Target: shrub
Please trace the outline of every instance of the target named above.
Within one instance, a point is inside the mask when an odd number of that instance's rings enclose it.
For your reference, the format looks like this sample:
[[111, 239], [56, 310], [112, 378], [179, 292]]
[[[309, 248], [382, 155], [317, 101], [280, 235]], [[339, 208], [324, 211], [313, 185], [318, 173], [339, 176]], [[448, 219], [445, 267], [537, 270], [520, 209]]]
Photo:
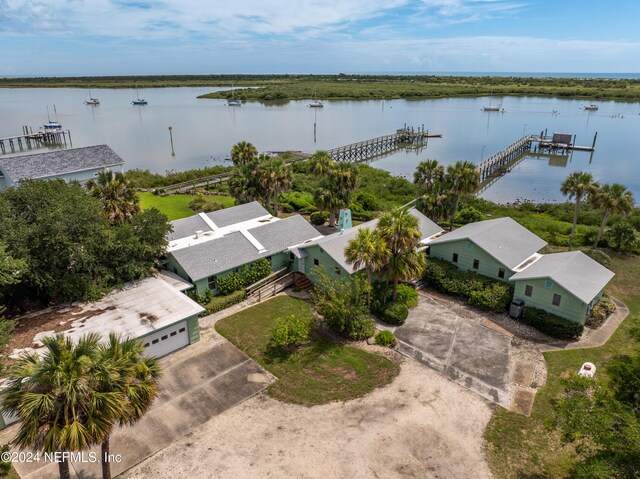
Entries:
[[569, 340], [578, 338], [582, 334], [584, 327], [581, 323], [571, 321], [540, 309], [528, 306], [525, 306], [522, 321], [551, 336], [561, 339]]
[[329, 217], [329, 214], [326, 212], [322, 212], [318, 211], [318, 212], [311, 213], [310, 218], [311, 223], [315, 225], [321, 225], [325, 223]]
[[504, 312], [509, 306], [512, 296], [510, 287], [506, 284], [495, 283], [481, 289], [471, 291], [469, 298], [469, 304], [482, 310], [495, 312], [498, 313]]
[[276, 319], [267, 348], [269, 350], [286, 350], [300, 345], [308, 341], [312, 328], [312, 320], [309, 318], [301, 317], [293, 314], [286, 317], [281, 317]]
[[395, 347], [397, 341], [394, 335], [391, 331], [386, 330], [382, 330], [376, 334], [375, 339], [375, 344], [382, 346], [388, 346]]
[[352, 203], [355, 203], [360, 206], [360, 209], [364, 211], [370, 211], [372, 212], [378, 210], [379, 206], [378, 199], [372, 194], [368, 192], [364, 191], [357, 191], [354, 196]]
[[396, 303], [392, 303], [386, 307], [381, 318], [385, 323], [396, 325], [400, 325], [404, 324], [409, 312], [406, 305], [398, 302], [394, 302]]
[[615, 304], [611, 299], [604, 295], [597, 304], [593, 308], [588, 317], [586, 321], [586, 325], [592, 329], [596, 329], [601, 326], [608, 317], [617, 309]]
[[244, 266], [237, 272], [232, 272], [217, 278], [217, 289], [219, 293], [225, 295], [249, 286], [266, 277], [273, 272], [269, 261], [265, 258], [262, 258], [249, 265]]
[[472, 207], [467, 207], [460, 210], [455, 216], [454, 223], [464, 225], [475, 222], [482, 221], [483, 217], [482, 213], [476, 209]]
[[297, 191], [290, 191], [279, 195], [283, 202], [289, 204], [292, 209], [296, 211], [299, 211], [309, 207], [313, 207], [313, 195], [309, 193]]
[[[409, 285], [405, 284], [399, 284], [397, 290], [397, 297], [396, 302], [404, 304], [408, 309], [414, 308], [418, 303], [418, 293], [415, 288]], [[388, 289], [391, 290], [391, 288]]]
[[206, 310], [204, 314], [209, 315], [225, 309], [235, 304], [242, 302], [246, 297], [246, 292], [243, 290], [239, 290], [230, 294], [222, 296], [216, 296], [212, 298], [209, 302], [203, 305]]
[[240, 290], [244, 287], [240, 277], [238, 273], [233, 272], [222, 276], [218, 276], [216, 279], [216, 288], [219, 293], [223, 295], [227, 295], [235, 291]]
[[199, 193], [196, 197], [189, 202], [188, 207], [192, 210], [197, 213], [204, 212], [216, 211], [225, 208], [225, 205], [214, 197], [210, 197], [200, 194]]

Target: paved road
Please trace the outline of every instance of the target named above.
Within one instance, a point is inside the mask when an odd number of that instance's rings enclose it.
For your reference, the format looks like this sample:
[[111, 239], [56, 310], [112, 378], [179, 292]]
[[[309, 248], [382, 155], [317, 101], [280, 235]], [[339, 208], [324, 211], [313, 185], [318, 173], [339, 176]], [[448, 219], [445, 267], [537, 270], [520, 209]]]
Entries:
[[459, 316], [440, 301], [421, 295], [418, 306], [411, 311], [404, 325], [396, 328], [395, 334], [400, 343], [399, 350], [403, 353], [414, 358], [485, 398], [504, 407], [509, 407], [510, 399], [508, 394], [510, 338], [470, 320]]

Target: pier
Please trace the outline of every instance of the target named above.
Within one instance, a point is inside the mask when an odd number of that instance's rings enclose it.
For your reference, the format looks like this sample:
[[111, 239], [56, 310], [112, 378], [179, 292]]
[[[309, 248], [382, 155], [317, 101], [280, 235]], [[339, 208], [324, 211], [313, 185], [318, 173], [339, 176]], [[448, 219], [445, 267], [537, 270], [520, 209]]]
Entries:
[[34, 133], [32, 129], [26, 126], [22, 126], [23, 134], [10, 137], [0, 138], [0, 151], [2, 154], [11, 153], [39, 148], [45, 145], [49, 145], [72, 146], [70, 130], [63, 130], [63, 129], [47, 131], [41, 130]]

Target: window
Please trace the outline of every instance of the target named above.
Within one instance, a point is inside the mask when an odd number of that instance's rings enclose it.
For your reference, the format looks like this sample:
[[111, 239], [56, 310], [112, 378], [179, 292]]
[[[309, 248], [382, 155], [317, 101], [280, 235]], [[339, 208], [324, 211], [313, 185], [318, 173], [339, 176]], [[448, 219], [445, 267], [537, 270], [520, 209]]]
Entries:
[[335, 274], [339, 275], [340, 273], [341, 275], [341, 269], [340, 267], [336, 267], [334, 268]]
[[466, 244], [466, 249], [468, 250], [472, 250], [473, 246], [473, 243], [469, 241]]
[[457, 263], [458, 261], [458, 253], [453, 253], [452, 261], [453, 263]]
[[293, 261], [295, 259], [295, 255], [292, 253], [290, 253], [289, 256], [291, 261]]
[[533, 290], [533, 286], [529, 285], [525, 285], [525, 296], [531, 297], [532, 295]]
[[504, 279], [505, 277], [505, 270], [503, 268], [499, 268], [498, 273], [498, 277]]
[[550, 280], [546, 280], [545, 283], [545, 287], [548, 289], [552, 288], [553, 284], [554, 283]]
[[556, 306], [560, 306], [561, 299], [561, 295], [557, 294], [554, 294], [552, 302], [552, 304]]
[[181, 333], [185, 332], [186, 329], [184, 328], [180, 328], [179, 331]]
[[178, 332], [174, 331], [170, 333], [171, 338], [172, 337], [176, 335], [177, 333]]
[[162, 342], [163, 341], [167, 339], [168, 339], [168, 335], [165, 335], [161, 337]]
[[152, 342], [152, 344], [157, 344], [159, 341], [159, 339], [154, 339]]
[[474, 259], [473, 262], [473, 269], [479, 269], [479, 261], [478, 259]]
[[216, 276], [212, 276], [208, 278], [208, 288], [212, 290], [214, 290], [218, 287], [217, 286]]
[[313, 263], [314, 261], [314, 265], [318, 266], [319, 264], [319, 260], [315, 258], [314, 257]]

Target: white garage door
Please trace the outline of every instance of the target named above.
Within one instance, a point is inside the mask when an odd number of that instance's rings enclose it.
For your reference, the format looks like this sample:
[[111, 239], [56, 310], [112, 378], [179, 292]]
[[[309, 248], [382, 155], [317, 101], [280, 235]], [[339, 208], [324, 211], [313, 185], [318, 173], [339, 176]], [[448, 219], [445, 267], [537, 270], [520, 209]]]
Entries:
[[142, 339], [147, 350], [147, 354], [159, 357], [164, 356], [172, 352], [189, 344], [189, 339], [187, 323], [188, 322], [184, 321], [170, 326], [150, 335], [146, 336]]

